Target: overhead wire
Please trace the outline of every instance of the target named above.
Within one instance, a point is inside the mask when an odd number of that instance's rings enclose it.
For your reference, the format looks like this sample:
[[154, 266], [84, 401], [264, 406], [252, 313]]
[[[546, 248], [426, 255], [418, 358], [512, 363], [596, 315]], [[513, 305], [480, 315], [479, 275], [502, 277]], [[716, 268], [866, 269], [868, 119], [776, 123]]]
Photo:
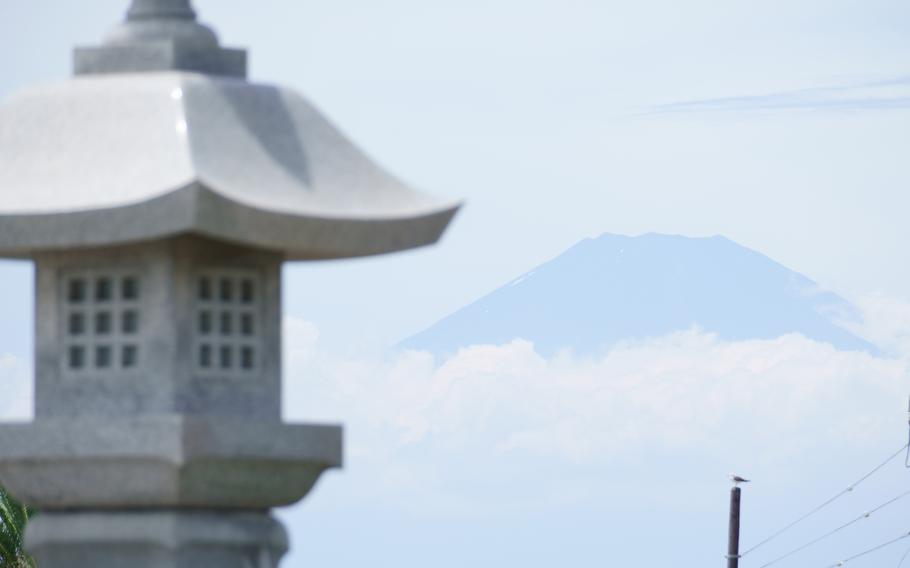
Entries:
[[910, 538], [910, 531], [900, 536], [887, 542], [878, 545], [859, 553], [829, 565], [825, 568], [839, 568], [856, 559], [867, 555], [887, 547], [905, 539]]
[[745, 551], [739, 556], [743, 557], [762, 546], [770, 542], [795, 526], [824, 509], [845, 495], [854, 491], [854, 489], [867, 480], [907, 450], [908, 455], [905, 461], [905, 466], [910, 467], [910, 440], [903, 446], [896, 452], [856, 481], [835, 495], [766, 538]]
[[804, 550], [863, 520], [869, 518], [877, 512], [902, 499], [910, 494], [910, 489], [901, 494], [860, 515], [828, 532], [802, 545], [771, 561], [761, 565], [759, 568], [765, 568], [771, 566]]
[[905, 459], [905, 464], [904, 462], [905, 468], [906, 468], [910, 469], [910, 441], [908, 441], [907, 449], [907, 453]]
[[[904, 464], [906, 468], [910, 469], [910, 440], [908, 440], [907, 452]], [[908, 399], [908, 425], [910, 425], [910, 399]]]
[[904, 562], [910, 554], [910, 548], [908, 548], [902, 557], [897, 567], [897, 568], [901, 568], [904, 564]]

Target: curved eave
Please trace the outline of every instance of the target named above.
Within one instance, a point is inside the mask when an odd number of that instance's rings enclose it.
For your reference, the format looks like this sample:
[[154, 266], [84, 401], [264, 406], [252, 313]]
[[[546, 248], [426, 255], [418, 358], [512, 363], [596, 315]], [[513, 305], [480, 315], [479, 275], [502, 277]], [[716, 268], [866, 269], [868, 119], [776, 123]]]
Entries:
[[227, 198], [197, 182], [178, 190], [140, 203], [104, 209], [78, 212], [0, 215], [0, 256], [11, 258], [29, 258], [42, 251], [101, 247], [160, 239], [186, 234], [195, 234], [235, 244], [282, 252], [288, 260], [336, 259], [384, 254], [426, 246], [437, 242], [460, 207], [454, 204], [406, 216], [373, 218], [315, 216], [274, 212], [250, 206]]

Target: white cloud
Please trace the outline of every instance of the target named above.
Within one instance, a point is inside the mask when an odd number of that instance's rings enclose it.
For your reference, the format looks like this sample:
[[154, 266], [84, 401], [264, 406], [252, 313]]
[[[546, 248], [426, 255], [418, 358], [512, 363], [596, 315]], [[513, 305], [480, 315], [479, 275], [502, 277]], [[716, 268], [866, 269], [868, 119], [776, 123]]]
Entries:
[[767, 94], [680, 102], [653, 107], [653, 112], [686, 113], [727, 112], [819, 110], [837, 111], [854, 110], [905, 110], [910, 108], [910, 83], [905, 75], [874, 82], [811, 88]]
[[845, 320], [842, 324], [855, 333], [862, 336], [871, 342], [879, 346], [887, 352], [897, 356], [910, 353], [910, 302], [904, 300], [892, 298], [882, 294], [872, 294], [859, 298], [856, 302], [863, 315], [862, 321]]
[[[313, 351], [313, 327], [292, 321], [289, 346], [301, 341], [311, 350], [289, 350], [286, 408], [289, 417], [345, 422], [351, 479], [370, 473], [355, 499], [384, 500], [401, 507], [501, 510], [508, 507], [603, 500], [610, 496], [648, 493], [656, 480], [651, 472], [671, 462], [681, 485], [705, 483], [738, 468], [772, 479], [795, 481], [789, 464], [830, 452], [849, 462], [856, 453], [897, 443], [906, 433], [904, 409], [909, 388], [910, 350], [887, 359], [856, 352], [844, 352], [795, 334], [766, 341], [727, 342], [695, 329], [651, 340], [620, 345], [603, 357], [587, 359], [565, 352], [548, 360], [537, 353], [531, 343], [518, 339], [508, 344], [473, 346], [441, 362], [428, 353], [408, 352], [381, 359], [342, 360]], [[868, 305], [881, 314], [866, 319], [880, 336], [910, 330], [910, 310], [894, 312], [881, 299]], [[668, 492], [657, 499], [683, 499]], [[810, 461], [801, 476], [813, 472]], [[518, 494], [500, 488], [508, 483]]]
[[315, 353], [316, 346], [320, 335], [319, 331], [315, 324], [298, 318], [286, 318], [284, 322], [283, 333], [285, 340], [284, 348], [285, 354], [289, 361], [293, 361], [297, 365], [309, 361]]
[[33, 386], [31, 367], [22, 360], [12, 355], [0, 355], [0, 421], [24, 421], [31, 420], [33, 416]]

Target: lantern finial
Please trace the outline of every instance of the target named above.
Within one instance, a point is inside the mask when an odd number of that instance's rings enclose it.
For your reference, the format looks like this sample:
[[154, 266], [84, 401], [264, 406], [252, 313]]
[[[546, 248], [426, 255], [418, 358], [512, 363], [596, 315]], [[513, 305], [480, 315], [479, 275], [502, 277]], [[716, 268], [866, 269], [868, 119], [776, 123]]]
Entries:
[[133, 0], [127, 16], [129, 20], [158, 19], [179, 19], [196, 20], [196, 14], [191, 5], [190, 0]]
[[209, 27], [197, 21], [197, 15], [190, 0], [132, 0], [124, 21], [112, 30], [100, 47], [77, 48], [75, 56], [75, 74], [80, 75], [173, 71], [196, 72], [206, 74], [246, 78], [247, 59], [245, 50], [223, 48], [220, 44], [216, 33]]

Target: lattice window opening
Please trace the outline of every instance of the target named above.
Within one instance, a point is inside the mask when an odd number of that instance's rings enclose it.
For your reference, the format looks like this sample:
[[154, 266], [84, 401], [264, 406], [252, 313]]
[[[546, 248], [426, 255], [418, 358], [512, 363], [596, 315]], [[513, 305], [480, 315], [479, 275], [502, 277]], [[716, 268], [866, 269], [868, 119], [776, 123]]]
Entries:
[[64, 275], [62, 300], [64, 352], [62, 367], [64, 374], [99, 374], [136, 371], [140, 366], [141, 300], [141, 279], [137, 273], [112, 270], [98, 270], [69, 273]]
[[254, 271], [207, 271], [198, 275], [196, 280], [195, 341], [195, 363], [197, 371], [203, 374], [216, 376], [251, 375], [259, 371], [261, 351], [260, 313], [262, 304], [260, 278]]

